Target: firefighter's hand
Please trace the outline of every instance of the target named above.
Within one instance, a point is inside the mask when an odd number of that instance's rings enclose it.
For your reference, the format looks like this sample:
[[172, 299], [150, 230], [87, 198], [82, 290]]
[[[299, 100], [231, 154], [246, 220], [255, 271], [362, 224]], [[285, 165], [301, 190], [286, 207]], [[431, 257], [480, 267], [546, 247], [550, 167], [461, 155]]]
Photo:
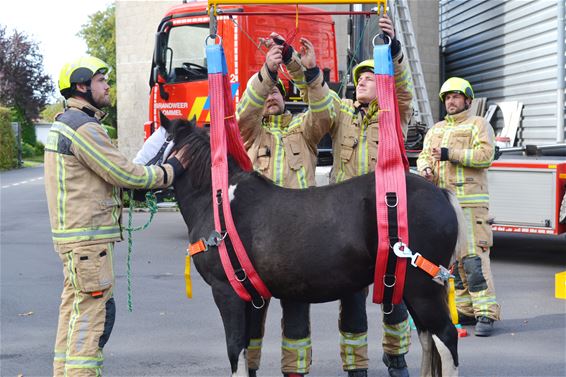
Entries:
[[378, 24], [381, 30], [391, 38], [391, 40], [395, 39], [395, 32], [392, 21], [387, 14], [384, 14], [379, 20]]
[[301, 57], [301, 62], [304, 67], [308, 69], [316, 67], [316, 57], [313, 44], [306, 38], [302, 37], [300, 39], [301, 49], [300, 47]]
[[280, 65], [283, 61], [282, 51], [283, 47], [279, 45], [273, 44], [270, 48], [266, 55], [266, 63], [267, 67], [272, 73], [276, 73], [278, 70]]
[[442, 160], [441, 159], [441, 149], [439, 148], [432, 148], [431, 155], [432, 158], [438, 161]]
[[185, 145], [178, 149], [174, 148], [168, 157], [166, 162], [169, 163], [175, 159], [179, 162], [183, 169], [184, 170], [188, 169], [189, 163], [189, 150], [188, 145]]
[[425, 169], [421, 171], [421, 175], [426, 179], [429, 181], [433, 182], [433, 175], [432, 170], [430, 167], [426, 167]]

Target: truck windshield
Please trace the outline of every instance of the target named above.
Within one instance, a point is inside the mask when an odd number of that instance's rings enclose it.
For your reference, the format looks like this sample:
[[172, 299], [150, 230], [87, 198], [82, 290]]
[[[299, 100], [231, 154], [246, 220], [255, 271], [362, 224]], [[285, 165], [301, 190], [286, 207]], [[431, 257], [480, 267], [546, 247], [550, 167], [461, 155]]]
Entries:
[[187, 82], [192, 81], [203, 80], [207, 78], [207, 72], [205, 52], [205, 39], [209, 34], [209, 28], [208, 24], [200, 24], [198, 25], [186, 25], [174, 27], [169, 32], [167, 51], [167, 81], [171, 83]]

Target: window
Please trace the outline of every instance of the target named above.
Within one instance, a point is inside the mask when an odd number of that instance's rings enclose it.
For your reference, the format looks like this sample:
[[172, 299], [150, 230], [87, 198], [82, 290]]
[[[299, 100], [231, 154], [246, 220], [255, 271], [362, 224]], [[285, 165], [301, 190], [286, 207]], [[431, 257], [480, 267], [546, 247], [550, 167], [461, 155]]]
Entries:
[[207, 78], [207, 71], [205, 51], [205, 40], [209, 33], [209, 28], [208, 24], [200, 24], [198, 25], [185, 25], [172, 28], [169, 33], [167, 50], [166, 54], [167, 68], [167, 81], [171, 83], [187, 82], [192, 81], [203, 80]]

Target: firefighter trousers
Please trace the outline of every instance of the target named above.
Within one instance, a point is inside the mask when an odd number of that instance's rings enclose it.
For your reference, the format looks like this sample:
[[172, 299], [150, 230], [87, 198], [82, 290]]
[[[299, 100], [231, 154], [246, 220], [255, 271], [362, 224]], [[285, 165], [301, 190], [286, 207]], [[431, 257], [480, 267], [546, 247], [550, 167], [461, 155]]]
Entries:
[[466, 221], [467, 245], [459, 253], [455, 267], [455, 290], [457, 309], [459, 313], [471, 317], [476, 317], [484, 316], [496, 320], [500, 320], [500, 307], [497, 303], [494, 285], [490, 265], [490, 247], [493, 239], [491, 227], [488, 222], [488, 209], [483, 207], [463, 208]]
[[[308, 374], [312, 363], [312, 352], [310, 330], [310, 305], [305, 303], [286, 300], [280, 300], [283, 314], [281, 322], [282, 333], [281, 356], [281, 370], [283, 374], [295, 373], [302, 374]], [[248, 348], [248, 368], [256, 370], [259, 369], [260, 364], [262, 341], [264, 335], [265, 321], [268, 302], [266, 306], [260, 310], [252, 309], [252, 315], [250, 341]]]
[[59, 253], [64, 269], [64, 284], [61, 300], [57, 333], [56, 337], [53, 370], [53, 376], [86, 377], [102, 375], [103, 355], [102, 350], [111, 333], [115, 317], [115, 306], [112, 294], [112, 287], [114, 283], [114, 274], [112, 265], [113, 249], [113, 243], [108, 243], [76, 247], [74, 250]]
[[[341, 300], [339, 325], [340, 335], [340, 351], [344, 371], [360, 370], [368, 368], [367, 322], [366, 305], [366, 301], [368, 290], [367, 288]], [[407, 309], [404, 303], [395, 305], [390, 313], [383, 313], [383, 334], [382, 343], [384, 352], [394, 356], [399, 356], [407, 353], [410, 343], [410, 329]]]

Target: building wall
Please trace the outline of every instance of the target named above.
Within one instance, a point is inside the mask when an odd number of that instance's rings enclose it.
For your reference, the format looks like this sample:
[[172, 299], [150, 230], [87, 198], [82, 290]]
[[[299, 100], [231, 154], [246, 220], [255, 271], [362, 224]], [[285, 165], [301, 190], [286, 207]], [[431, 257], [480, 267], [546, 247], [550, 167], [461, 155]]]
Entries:
[[[169, 7], [182, 1], [143, 1], [119, 0], [116, 2], [117, 86], [119, 147], [128, 156], [133, 158], [143, 143], [143, 125], [148, 117], [149, 78], [155, 33], [161, 19]], [[438, 108], [437, 95], [439, 86], [438, 41], [438, 2], [430, 0], [425, 1], [411, 0], [410, 6], [420, 51], [422, 66], [426, 79], [433, 115], [437, 120]], [[348, 45], [347, 24], [347, 16], [333, 16], [336, 23], [336, 33], [339, 70], [343, 72], [347, 70], [346, 54]], [[331, 9], [348, 10], [348, 5], [329, 5], [320, 7]]]
[[156, 30], [163, 16], [168, 8], [180, 1], [142, 1], [118, 0], [116, 4], [116, 52], [118, 124], [119, 146], [120, 150], [132, 159], [143, 143], [144, 134], [143, 127], [148, 118], [149, 78]]
[[[517, 145], [536, 144], [541, 145], [554, 143], [557, 135], [557, 50], [557, 5], [559, 0], [477, 0], [473, 1], [443, 0], [441, 4], [441, 45], [445, 68], [445, 77], [462, 76], [470, 81], [477, 97], [487, 97], [489, 105], [502, 101], [519, 101], [524, 104], [522, 124], [517, 133]], [[492, 122], [498, 133], [504, 125], [501, 112], [497, 111]]]

